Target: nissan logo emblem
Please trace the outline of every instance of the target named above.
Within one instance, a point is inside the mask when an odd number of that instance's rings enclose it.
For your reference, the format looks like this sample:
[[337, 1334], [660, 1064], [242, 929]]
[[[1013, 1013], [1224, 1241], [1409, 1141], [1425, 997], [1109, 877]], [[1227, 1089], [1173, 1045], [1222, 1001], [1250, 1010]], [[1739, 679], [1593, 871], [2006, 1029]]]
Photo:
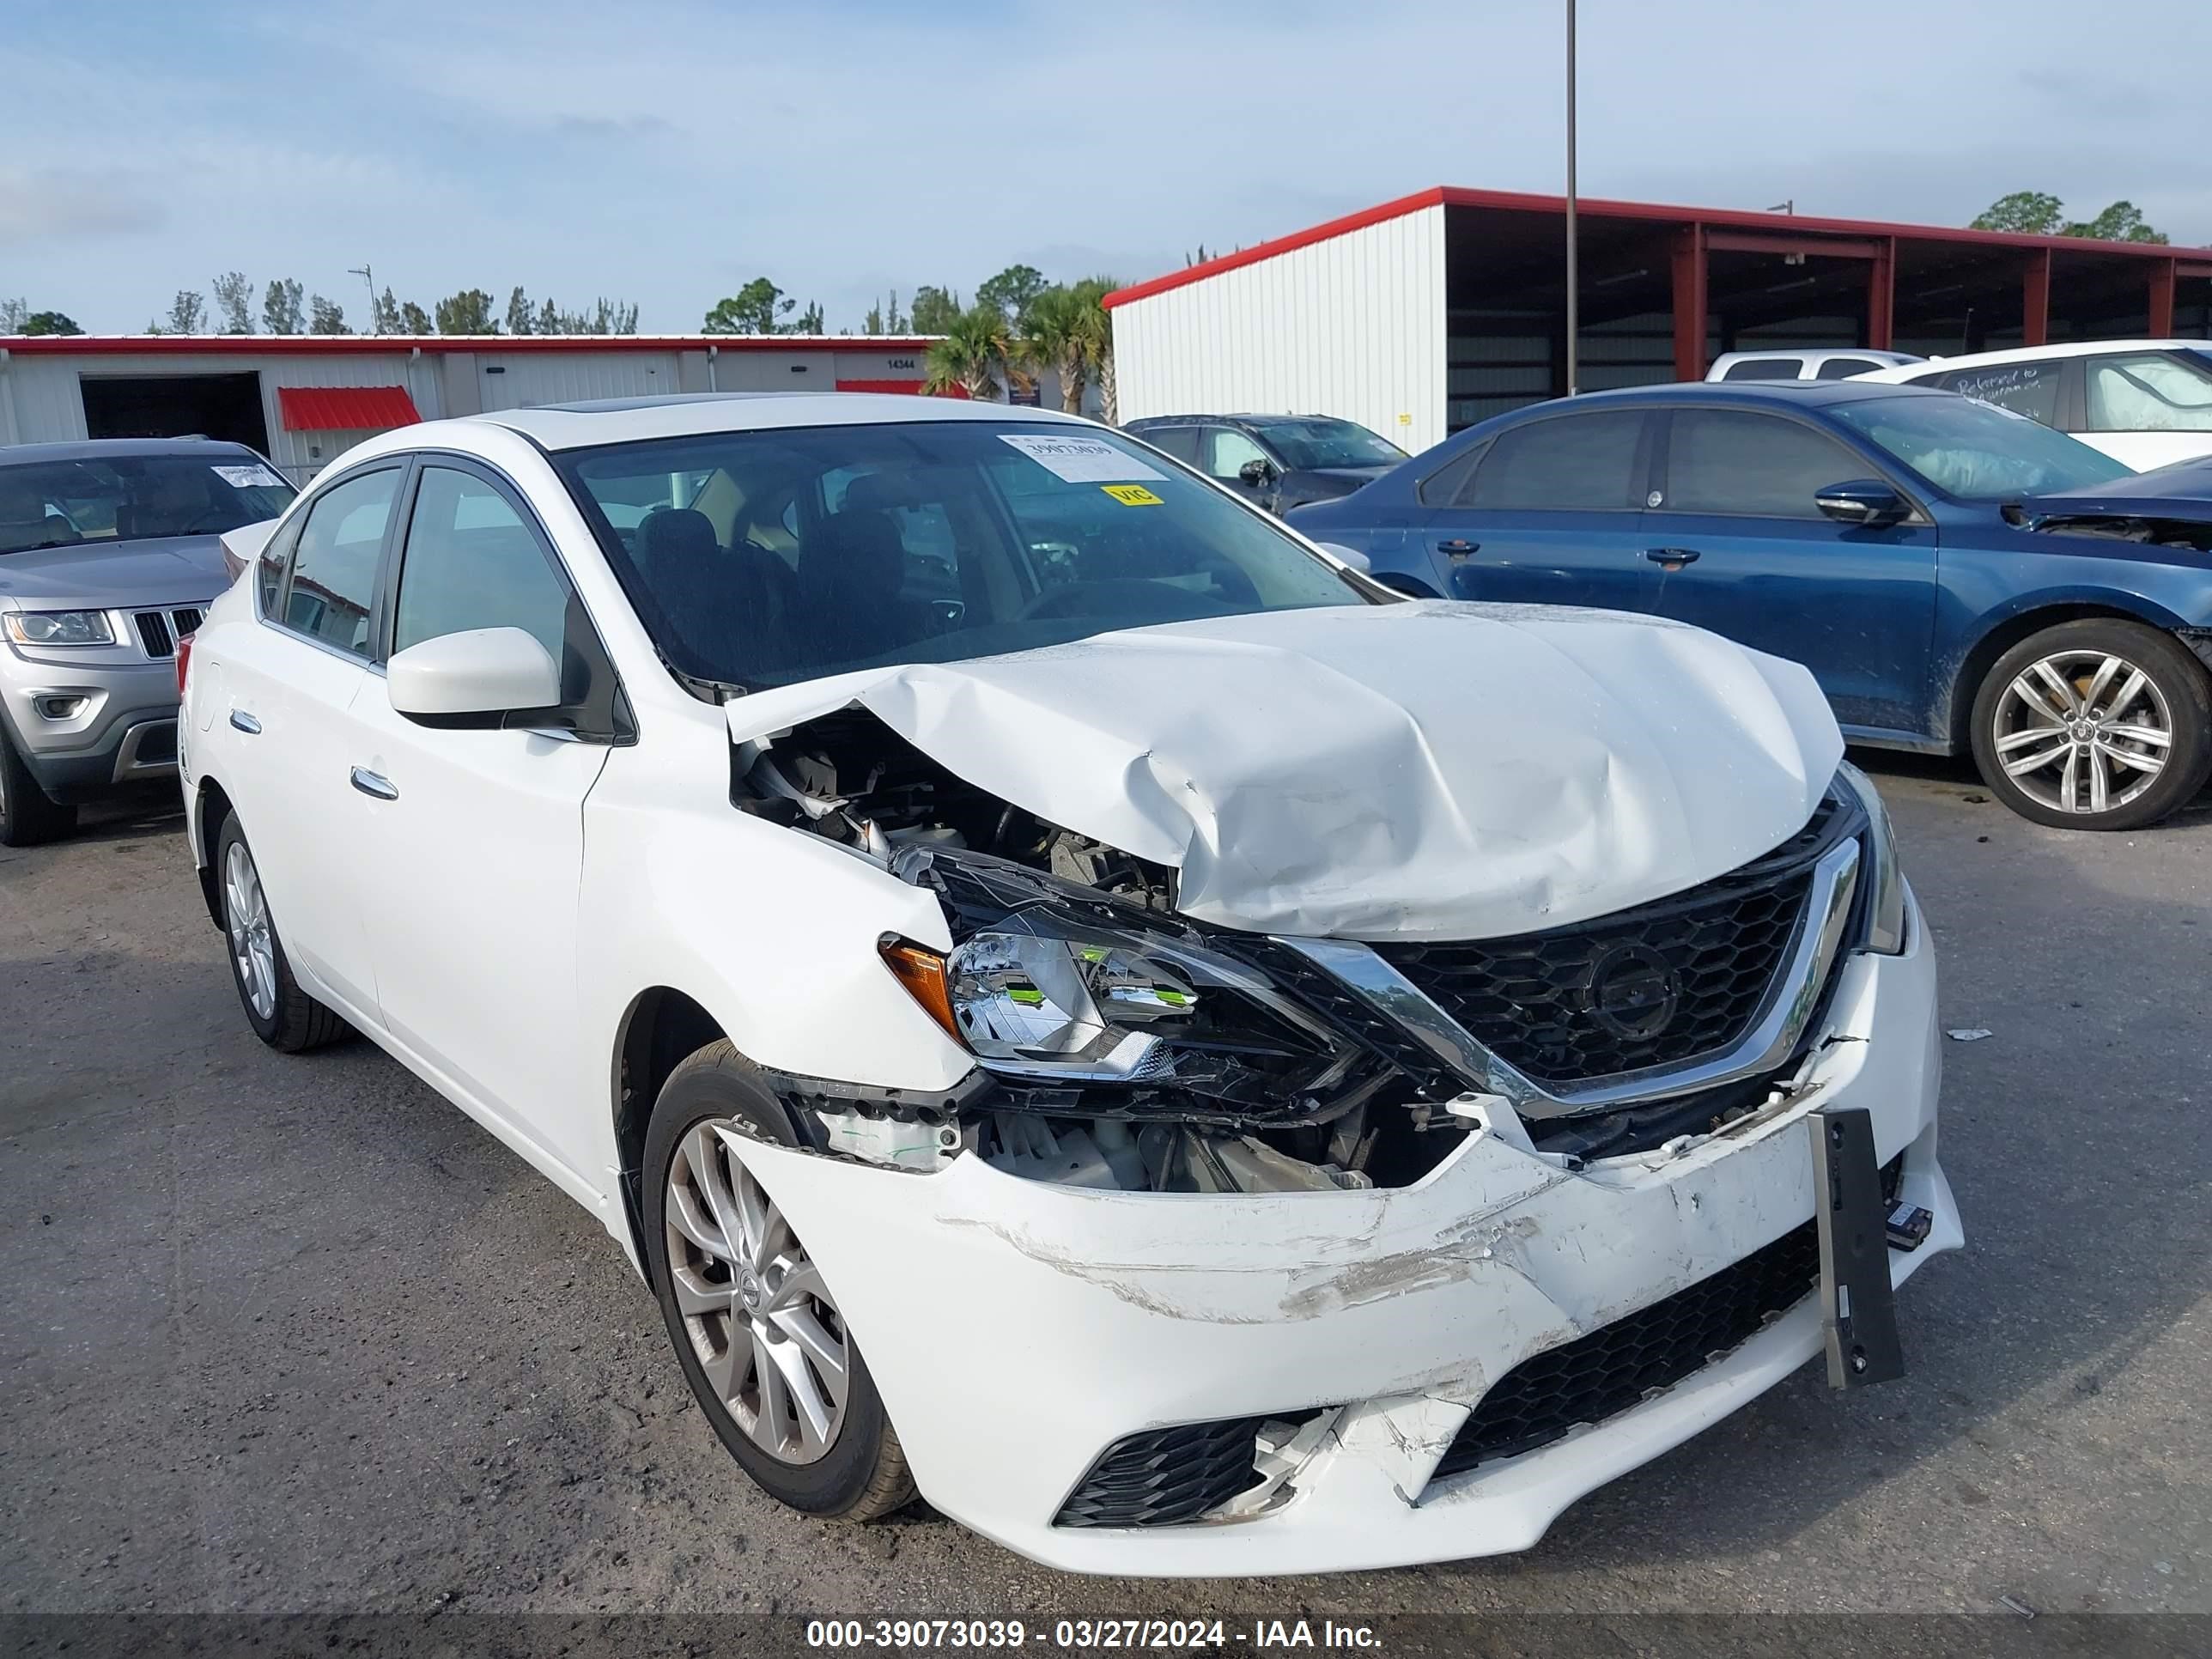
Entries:
[[1588, 1012], [1599, 1025], [1619, 1038], [1644, 1042], [1664, 1033], [1677, 1010], [1680, 992], [1673, 969], [1661, 954], [1642, 945], [1617, 945], [1599, 956], [1590, 965], [1583, 997]]

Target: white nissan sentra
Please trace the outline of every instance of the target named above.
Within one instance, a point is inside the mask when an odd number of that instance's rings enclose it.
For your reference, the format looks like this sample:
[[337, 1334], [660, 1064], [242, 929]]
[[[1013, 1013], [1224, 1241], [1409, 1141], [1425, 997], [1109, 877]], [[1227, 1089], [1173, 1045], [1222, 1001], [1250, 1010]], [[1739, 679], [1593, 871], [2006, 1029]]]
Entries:
[[[1406, 602], [1165, 456], [1090, 422], [975, 403], [840, 396], [682, 398], [517, 410], [397, 429], [349, 452], [276, 522], [229, 537], [245, 570], [191, 642], [181, 731], [191, 842], [249, 1024], [287, 1053], [364, 1033], [592, 1211], [658, 1295], [678, 1364], [731, 1455], [768, 1493], [807, 1513], [872, 1519], [915, 1498], [1039, 1561], [1111, 1573], [1261, 1573], [1370, 1567], [1526, 1548], [1575, 1498], [1684, 1440], [1823, 1352], [1839, 1386], [1899, 1369], [1891, 1289], [1962, 1236], [1936, 1152], [1936, 969], [1883, 813], [1805, 670], [1686, 627], [1606, 612]], [[1844, 1436], [1805, 1455], [1860, 1458]]]

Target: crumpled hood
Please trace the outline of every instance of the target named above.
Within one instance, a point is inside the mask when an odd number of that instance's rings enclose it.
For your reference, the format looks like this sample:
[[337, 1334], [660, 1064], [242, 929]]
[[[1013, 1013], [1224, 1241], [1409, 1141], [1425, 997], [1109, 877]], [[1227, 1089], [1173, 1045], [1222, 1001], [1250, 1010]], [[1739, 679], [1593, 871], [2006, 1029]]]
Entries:
[[1837, 726], [1808, 671], [1680, 624], [1608, 612], [1435, 601], [1266, 613], [1108, 633], [1062, 647], [977, 660], [871, 669], [744, 696], [726, 705], [734, 739], [762, 738], [845, 705], [860, 705], [954, 773], [1046, 820], [1178, 870], [1181, 908], [1196, 919], [1255, 932], [1372, 939], [1492, 938], [1585, 920], [1669, 894], [1725, 872], [1778, 844], [1806, 822], [1843, 757]]
[[215, 534], [115, 541], [98, 539], [0, 556], [0, 596], [25, 608], [126, 608], [205, 604], [228, 585], [228, 578]]

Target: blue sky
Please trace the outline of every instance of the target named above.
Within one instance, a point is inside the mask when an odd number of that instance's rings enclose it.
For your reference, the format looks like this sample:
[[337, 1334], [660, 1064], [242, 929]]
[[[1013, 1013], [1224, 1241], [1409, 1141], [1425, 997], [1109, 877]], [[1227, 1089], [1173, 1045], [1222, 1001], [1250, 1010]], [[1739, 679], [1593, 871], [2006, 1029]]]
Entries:
[[[358, 264], [423, 305], [467, 285], [583, 305], [599, 294], [636, 300], [647, 331], [692, 331], [714, 300], [760, 273], [856, 328], [872, 295], [931, 282], [962, 289], [1018, 259], [1060, 278], [1106, 271], [1132, 280], [1181, 266], [1186, 249], [1245, 244], [1434, 183], [1555, 191], [1562, 181], [1561, 0], [1374, 0], [1357, 5], [988, 0], [762, 6], [665, 0], [380, 0], [373, 7], [0, 0], [0, 75], [9, 112], [0, 155], [0, 295], [61, 308], [94, 331], [133, 331], [222, 270], [295, 277], [364, 315]], [[2197, 83], [2212, 55], [2212, 4], [2203, 0], [1582, 0], [1582, 185], [1586, 193], [1753, 209], [1794, 198], [1801, 211], [1960, 223], [2007, 190], [2051, 190], [2081, 217], [2124, 195], [2179, 241], [2212, 244], [2212, 104]]]

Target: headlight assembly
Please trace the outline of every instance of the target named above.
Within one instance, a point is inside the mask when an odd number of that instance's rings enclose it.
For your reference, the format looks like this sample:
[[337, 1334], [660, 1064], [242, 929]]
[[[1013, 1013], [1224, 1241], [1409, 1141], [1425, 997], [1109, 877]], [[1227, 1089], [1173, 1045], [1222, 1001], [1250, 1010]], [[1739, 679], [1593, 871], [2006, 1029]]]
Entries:
[[1870, 778], [1847, 763], [1838, 769], [1838, 781], [1850, 789], [1863, 805], [1869, 823], [1860, 878], [1866, 889], [1865, 924], [1859, 941], [1860, 948], [1881, 954], [1902, 954], [1905, 945], [1905, 885], [1897, 855], [1893, 829], [1882, 799]]
[[884, 960], [918, 1002], [988, 1071], [1012, 1086], [1066, 1085], [1128, 1093], [1092, 1103], [1138, 1115], [1146, 1109], [1146, 1091], [1170, 1090], [1201, 1101], [1296, 1116], [1301, 1097], [1340, 1080], [1357, 1058], [1352, 1048], [1284, 999], [1255, 971], [1179, 938], [1105, 926], [1043, 906], [1017, 910], [967, 934], [945, 957], [897, 939], [884, 942]]
[[65, 647], [113, 644], [115, 637], [106, 613], [96, 611], [7, 612], [3, 618], [8, 636], [16, 643], [36, 647]]

